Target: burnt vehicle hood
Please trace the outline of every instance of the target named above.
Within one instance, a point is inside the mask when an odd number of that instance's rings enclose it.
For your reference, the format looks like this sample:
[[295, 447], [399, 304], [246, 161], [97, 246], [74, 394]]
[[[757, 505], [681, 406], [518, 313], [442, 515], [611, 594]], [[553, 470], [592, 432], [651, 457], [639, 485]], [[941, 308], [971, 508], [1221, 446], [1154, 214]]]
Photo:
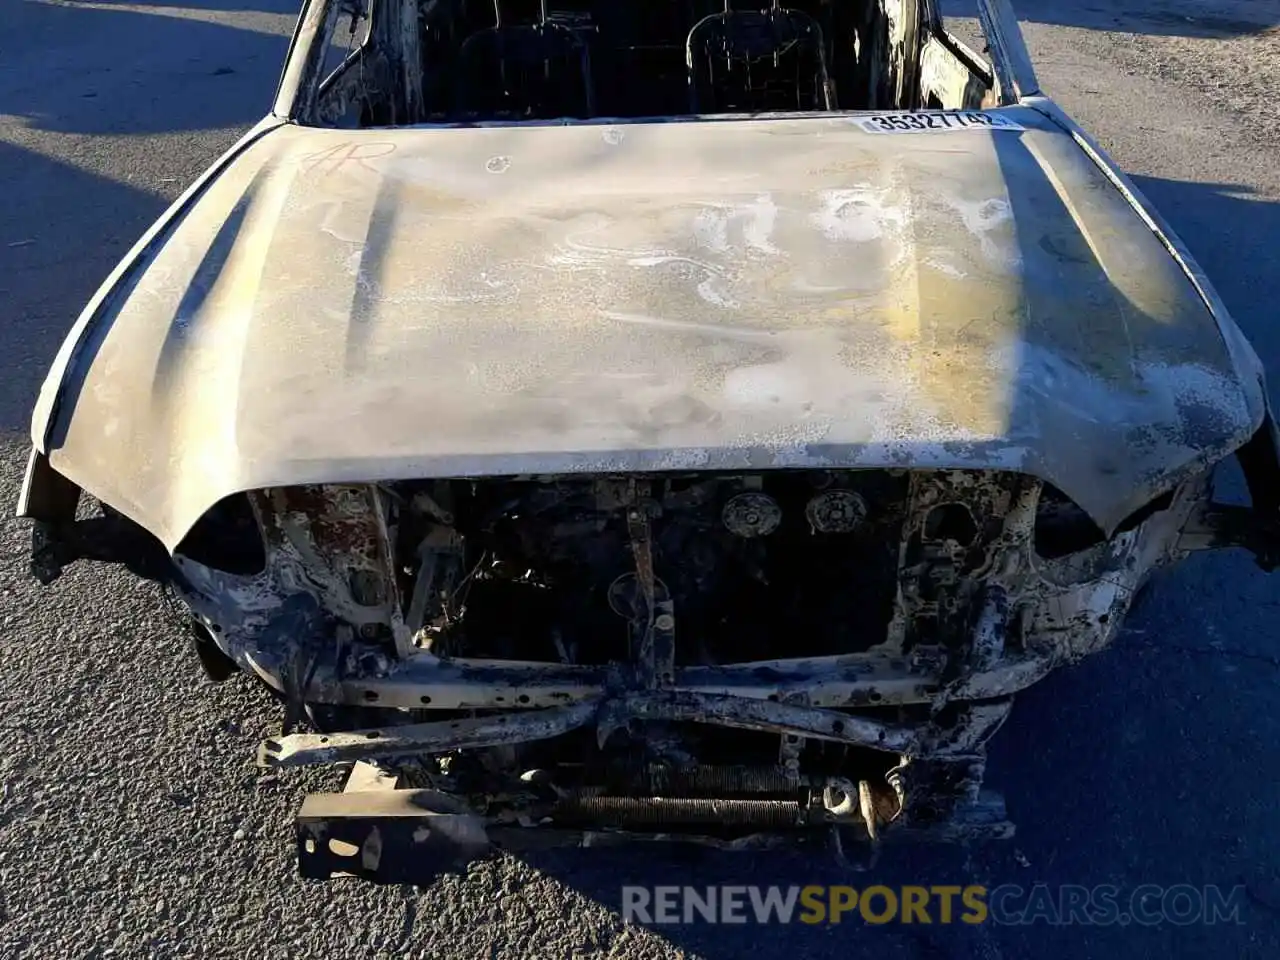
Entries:
[[43, 391], [32, 432], [56, 469], [174, 546], [208, 507], [235, 491], [289, 484], [432, 477], [708, 469], [943, 467], [1021, 470], [1056, 485], [1108, 531], [1155, 495], [1241, 445], [1261, 420], [1265, 401], [1252, 354], [1229, 319], [1220, 325], [1158, 236], [1069, 136], [1031, 108], [1001, 111], [1026, 129], [873, 134], [847, 117], [347, 131], [280, 126], [250, 140], [183, 206], [73, 334]]

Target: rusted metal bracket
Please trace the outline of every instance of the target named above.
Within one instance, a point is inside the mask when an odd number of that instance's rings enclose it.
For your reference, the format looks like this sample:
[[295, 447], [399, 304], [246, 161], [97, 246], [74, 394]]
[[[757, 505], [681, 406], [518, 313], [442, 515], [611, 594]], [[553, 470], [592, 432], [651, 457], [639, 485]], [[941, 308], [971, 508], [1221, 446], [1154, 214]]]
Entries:
[[409, 634], [415, 634], [426, 625], [438, 606], [441, 596], [451, 592], [454, 585], [448, 574], [453, 572], [461, 563], [464, 556], [464, 549], [460, 539], [452, 529], [443, 526], [434, 528], [419, 546], [417, 551], [420, 565], [414, 584], [405, 621]]
[[307, 795], [295, 820], [299, 869], [305, 878], [323, 880], [338, 876], [355, 876], [381, 883], [425, 882], [445, 870], [481, 857], [491, 850], [483, 819], [446, 794], [430, 790], [373, 789]]
[[910, 753], [932, 728], [919, 730], [854, 716], [839, 711], [730, 696], [655, 691], [630, 693], [608, 701], [589, 701], [566, 707], [522, 711], [479, 717], [328, 734], [292, 734], [266, 740], [259, 748], [258, 762], [265, 766], [295, 766], [496, 746], [553, 738], [596, 721], [599, 743], [634, 721], [686, 721], [768, 733], [784, 733], [898, 753]]
[[790, 780], [798, 780], [800, 772], [800, 758], [805, 742], [803, 737], [793, 733], [785, 733], [780, 736], [778, 760], [779, 766]]
[[372, 763], [364, 761], [357, 761], [352, 767], [343, 788], [343, 793], [361, 792], [373, 790], [392, 790], [396, 788], [398, 781], [398, 776]]
[[297, 766], [410, 754], [481, 748], [553, 738], [588, 724], [596, 716], [597, 702], [587, 702], [567, 707], [465, 719], [327, 734], [293, 734], [265, 740], [258, 749], [259, 765], [276, 767]]
[[918, 736], [912, 730], [831, 710], [737, 697], [690, 693], [664, 692], [660, 693], [631, 693], [606, 702], [601, 707], [597, 738], [603, 743], [609, 733], [633, 720], [658, 720], [694, 722], [769, 733], [784, 733], [896, 752], [909, 752]]
[[[811, 706], [849, 708], [934, 703], [943, 685], [952, 682], [951, 699], [980, 700], [1007, 696], [1043, 678], [1058, 661], [1052, 652], [1007, 654], [994, 668], [949, 679], [936, 661], [921, 657], [919, 662], [891, 656], [859, 655], [778, 659], [709, 666], [687, 666], [676, 669], [673, 691], [791, 702], [800, 697]], [[322, 661], [304, 695], [308, 703], [369, 703], [388, 708], [476, 709], [541, 708], [596, 699], [635, 682], [618, 664], [605, 666], [441, 657], [420, 651], [405, 661], [380, 660], [374, 668], [351, 656], [339, 664]], [[283, 665], [272, 644], [278, 641], [274, 630], [268, 643], [260, 632], [252, 648], [254, 661], [282, 671]]]
[[657, 591], [652, 552], [652, 535], [647, 511], [644, 503], [632, 503], [627, 509], [627, 523], [636, 569], [640, 598], [632, 617], [632, 628], [636, 646], [634, 653], [643, 686], [651, 690], [674, 682], [674, 602], [665, 589], [660, 596]]

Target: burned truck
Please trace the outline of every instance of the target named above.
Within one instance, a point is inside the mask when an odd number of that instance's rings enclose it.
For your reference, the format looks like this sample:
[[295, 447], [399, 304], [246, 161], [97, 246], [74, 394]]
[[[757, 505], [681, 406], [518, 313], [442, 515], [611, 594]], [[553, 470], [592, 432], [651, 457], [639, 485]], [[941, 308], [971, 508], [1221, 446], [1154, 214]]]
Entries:
[[[1008, 836], [1002, 803], [983, 788], [985, 748], [1023, 688], [1111, 642], [1148, 576], [1197, 548], [1240, 547], [1273, 564], [1280, 479], [1277, 436], [1259, 360], [1186, 250], [1101, 150], [1040, 88], [1006, 0], [979, 3], [989, 61], [946, 31], [934, 0], [799, 0], [789, 7], [706, 0], [310, 0], [303, 8], [271, 113], [188, 189], [127, 255], [74, 324], [38, 398], [20, 513], [33, 521], [32, 570], [47, 582], [76, 560], [123, 563], [180, 599], [211, 677], [247, 672], [283, 701], [284, 730], [260, 747], [265, 766], [354, 763], [351, 790], [307, 797], [298, 819], [299, 859], [308, 877], [351, 872], [382, 881], [499, 846], [668, 836], [735, 848], [781, 839]], [[1243, 507], [1214, 500], [1211, 475], [1229, 457], [1240, 462], [1253, 502]]]

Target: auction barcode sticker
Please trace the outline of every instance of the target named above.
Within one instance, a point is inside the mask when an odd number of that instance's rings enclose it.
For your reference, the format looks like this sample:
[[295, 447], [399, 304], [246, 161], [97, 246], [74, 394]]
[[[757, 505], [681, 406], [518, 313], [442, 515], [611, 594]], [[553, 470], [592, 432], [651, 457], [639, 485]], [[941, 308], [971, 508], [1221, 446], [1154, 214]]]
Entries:
[[1024, 127], [1001, 114], [981, 111], [922, 111], [917, 112], [874, 115], [855, 118], [854, 122], [865, 131], [871, 133], [894, 133], [941, 132], [980, 129], [990, 130], [1023, 131]]

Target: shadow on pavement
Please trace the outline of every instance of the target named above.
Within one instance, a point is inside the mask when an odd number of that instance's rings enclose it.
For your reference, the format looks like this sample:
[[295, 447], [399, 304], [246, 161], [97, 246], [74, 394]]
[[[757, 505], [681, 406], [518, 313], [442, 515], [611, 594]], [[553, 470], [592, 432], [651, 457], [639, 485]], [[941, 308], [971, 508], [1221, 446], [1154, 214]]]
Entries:
[[[253, 11], [274, 14], [287, 14], [293, 17], [298, 15], [305, 0], [137, 0], [136, 5], [141, 7], [172, 8], [207, 11], [238, 12]], [[75, 0], [80, 5], [86, 7], [99, 7], [108, 8], [118, 5], [123, 0]]]
[[149, 13], [105, 4], [64, 5], [0, 0], [0, 18], [10, 43], [0, 57], [0, 113], [17, 117], [38, 130], [88, 134], [146, 134], [249, 126], [269, 111], [297, 12], [297, 4], [264, 0], [273, 12], [245, 12], [229, 3], [195, 4], [188, 8], [157, 7]]
[[[1152, 0], [1137, 5], [1130, 0], [1010, 0], [1021, 22], [1158, 36], [1172, 36], [1194, 38], [1224, 38], [1258, 33], [1280, 24], [1280, 6], [1269, 0]], [[941, 0], [944, 17], [976, 17], [976, 0]]]
[[1273, 379], [1280, 369], [1280, 283], [1280, 201], [1252, 196], [1248, 188], [1234, 185], [1175, 181], [1141, 176], [1131, 178], [1177, 233], [1204, 270], [1246, 334], [1250, 338]]
[[0, 141], [0, 181], [5, 184], [6, 201], [0, 207], [0, 355], [4, 360], [4, 371], [0, 378], [0, 432], [26, 433], [30, 411], [48, 365], [82, 306], [124, 253], [168, 205], [164, 197], [86, 171], [61, 161]]

